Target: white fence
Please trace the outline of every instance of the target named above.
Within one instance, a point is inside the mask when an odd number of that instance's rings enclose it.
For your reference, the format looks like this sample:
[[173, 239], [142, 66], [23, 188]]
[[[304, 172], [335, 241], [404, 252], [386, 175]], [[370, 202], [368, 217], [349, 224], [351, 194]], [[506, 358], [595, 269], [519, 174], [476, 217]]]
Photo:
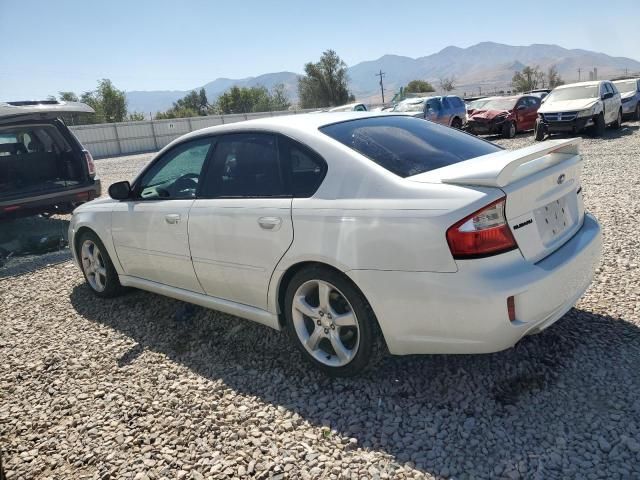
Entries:
[[313, 110], [297, 110], [291, 111], [265, 112], [242, 114], [218, 115], [162, 120], [127, 122], [72, 126], [70, 128], [79, 140], [92, 154], [96, 158], [154, 151], [158, 151], [173, 140], [189, 132], [211, 126], [238, 122], [251, 119], [308, 112]]

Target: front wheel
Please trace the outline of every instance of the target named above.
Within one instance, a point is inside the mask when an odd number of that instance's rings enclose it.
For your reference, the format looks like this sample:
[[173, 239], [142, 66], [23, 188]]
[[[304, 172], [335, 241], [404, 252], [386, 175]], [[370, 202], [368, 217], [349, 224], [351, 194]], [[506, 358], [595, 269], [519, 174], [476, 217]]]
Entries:
[[503, 125], [502, 134], [503, 138], [508, 138], [510, 139], [515, 137], [517, 129], [516, 126], [515, 122], [511, 121], [509, 121]]
[[285, 297], [285, 316], [288, 333], [292, 341], [307, 359], [319, 369], [332, 376], [352, 376], [376, 364], [383, 351], [381, 334], [373, 311], [360, 291], [346, 278], [341, 274], [325, 267], [318, 266], [304, 269], [297, 273], [288, 285]]
[[620, 129], [622, 125], [622, 110], [619, 110], [617, 116], [616, 120], [612, 125], [614, 129]]
[[636, 107], [634, 111], [634, 115], [633, 116], [634, 120], [639, 121], [640, 119], [640, 102], [636, 104]]
[[536, 121], [534, 129], [534, 136], [536, 141], [543, 141], [545, 137], [545, 133], [544, 126], [539, 122], [541, 121], [537, 120]]
[[87, 283], [94, 294], [100, 297], [108, 298], [116, 296], [124, 290], [119, 281], [118, 275], [109, 256], [105, 247], [97, 235], [91, 231], [87, 231], [81, 235], [78, 243], [79, 247], [78, 255], [80, 259], [82, 271]]
[[456, 118], [453, 119], [451, 123], [451, 127], [457, 129], [462, 129], [463, 124], [461, 119], [456, 117]]
[[601, 112], [596, 118], [594, 128], [594, 132], [595, 136], [600, 137], [604, 136], [606, 125], [603, 112], [602, 114]]

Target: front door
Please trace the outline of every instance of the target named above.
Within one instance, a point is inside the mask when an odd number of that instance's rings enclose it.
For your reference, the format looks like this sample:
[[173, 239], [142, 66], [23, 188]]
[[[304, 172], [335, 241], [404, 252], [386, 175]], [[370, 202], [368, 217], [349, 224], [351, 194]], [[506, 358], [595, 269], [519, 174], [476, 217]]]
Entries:
[[112, 213], [112, 234], [117, 256], [126, 274], [132, 276], [195, 292], [203, 293], [194, 271], [189, 248], [188, 231], [189, 212], [194, 202], [199, 179], [211, 145], [210, 139], [200, 139], [180, 144], [166, 152], [151, 165], [134, 186], [134, 198], [117, 204]]
[[291, 195], [287, 189], [279, 154], [277, 136], [266, 133], [240, 133], [217, 136], [211, 161], [198, 198], [194, 203], [189, 216], [189, 239], [194, 268], [200, 283], [208, 295], [267, 310], [267, 293], [271, 276], [277, 264], [293, 241], [293, 229], [291, 217]]

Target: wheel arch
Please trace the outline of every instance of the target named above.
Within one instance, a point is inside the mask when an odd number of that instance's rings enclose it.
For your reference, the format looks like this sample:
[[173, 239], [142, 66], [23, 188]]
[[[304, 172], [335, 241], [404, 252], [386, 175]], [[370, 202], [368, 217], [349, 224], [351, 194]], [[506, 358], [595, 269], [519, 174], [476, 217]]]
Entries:
[[308, 260], [295, 263], [288, 267], [279, 278], [277, 284], [275, 292], [275, 306], [279, 325], [281, 329], [285, 326], [284, 305], [286, 291], [293, 277], [299, 272], [304, 269], [316, 266], [330, 269], [342, 277], [352, 285], [363, 297], [371, 310], [374, 314], [374, 317], [378, 323], [375, 312], [365, 294], [355, 282], [342, 270], [333, 265], [322, 261], [314, 260]]

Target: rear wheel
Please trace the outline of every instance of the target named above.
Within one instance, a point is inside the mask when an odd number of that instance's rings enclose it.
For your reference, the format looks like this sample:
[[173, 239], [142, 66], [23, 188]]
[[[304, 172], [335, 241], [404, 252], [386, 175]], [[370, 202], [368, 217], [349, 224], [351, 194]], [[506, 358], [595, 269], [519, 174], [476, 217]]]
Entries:
[[462, 120], [459, 118], [457, 117], [453, 119], [451, 123], [451, 127], [457, 129], [462, 129]]
[[312, 364], [331, 376], [349, 376], [357, 374], [376, 363], [383, 351], [381, 335], [373, 312], [361, 292], [347, 279], [341, 274], [325, 267], [317, 266], [302, 270], [293, 277], [287, 288], [285, 299], [285, 314], [288, 333], [293, 343]]
[[511, 121], [504, 123], [502, 130], [502, 136], [505, 138], [514, 138], [516, 134], [517, 129], [516, 127], [516, 123], [512, 121]]
[[117, 296], [124, 290], [119, 281], [118, 275], [109, 256], [105, 247], [96, 234], [90, 231], [86, 231], [81, 236], [78, 243], [79, 249], [77, 253], [80, 259], [82, 271], [89, 287], [95, 295], [106, 298]]
[[536, 141], [543, 141], [545, 137], [545, 135], [544, 126], [539, 122], [541, 121], [537, 120], [536, 121], [534, 128], [534, 136]]

